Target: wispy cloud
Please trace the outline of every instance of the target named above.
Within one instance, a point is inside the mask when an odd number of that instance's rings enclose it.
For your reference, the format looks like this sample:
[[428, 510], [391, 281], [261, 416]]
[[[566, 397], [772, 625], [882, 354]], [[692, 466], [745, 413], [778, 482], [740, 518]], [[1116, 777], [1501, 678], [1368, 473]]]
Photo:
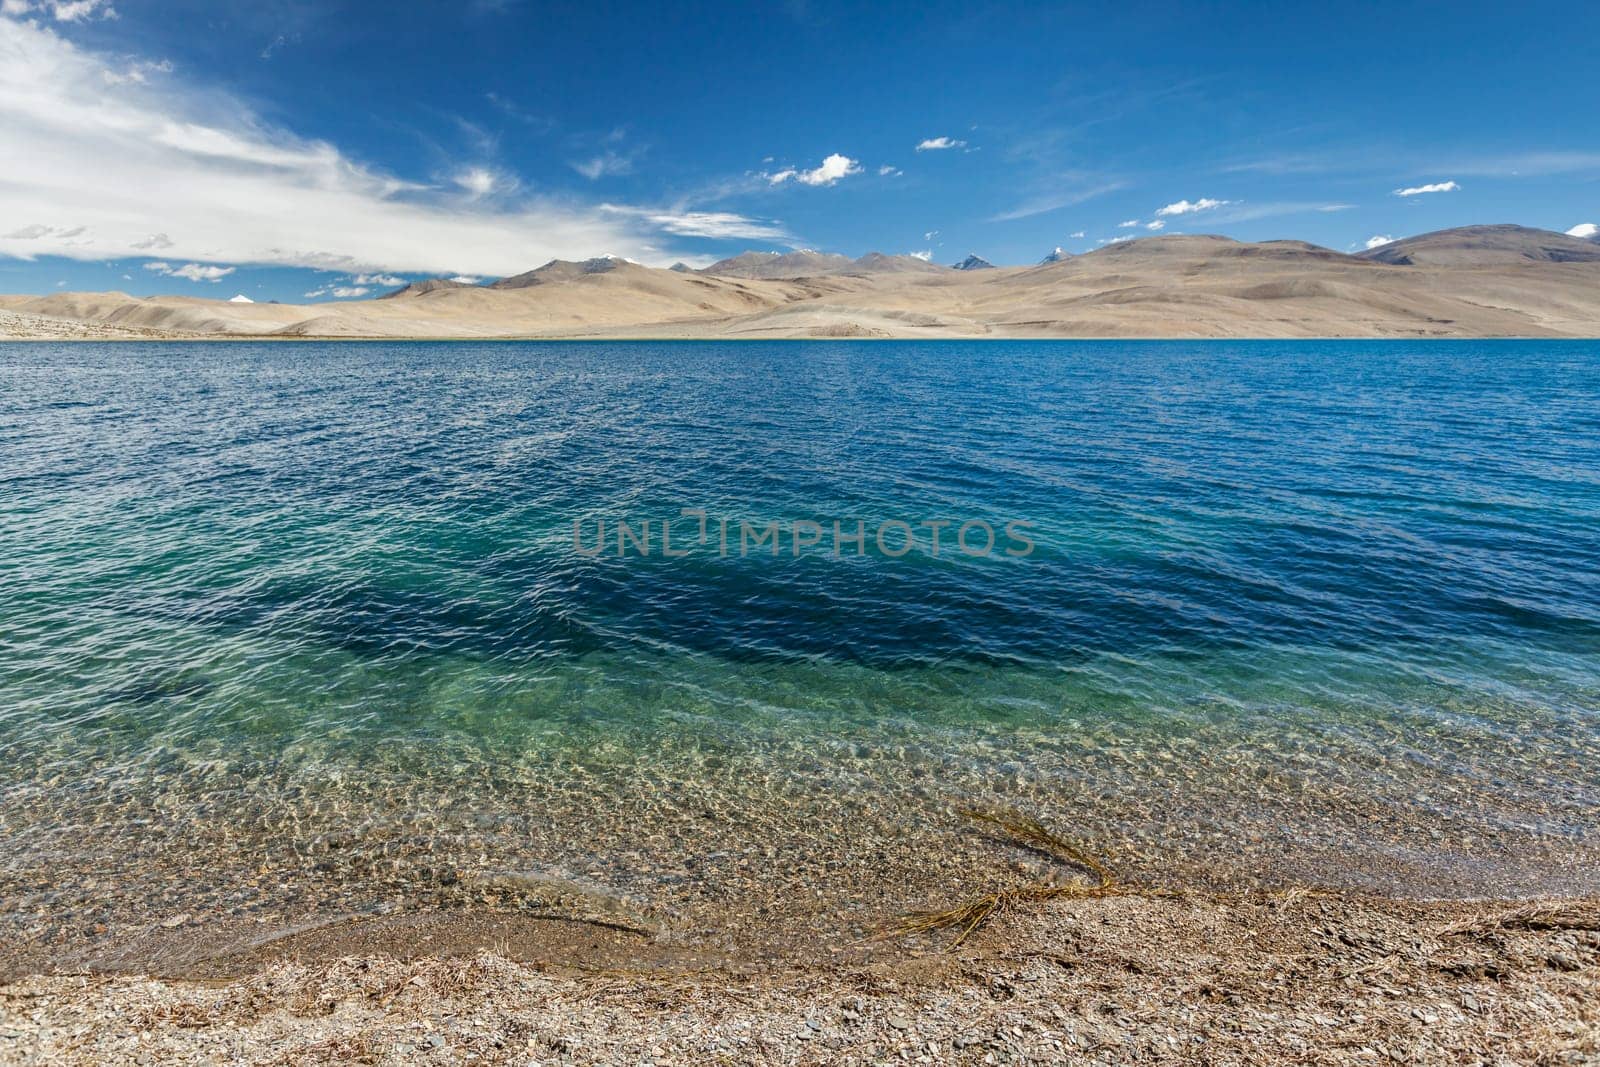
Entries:
[[136, 61], [129, 62], [121, 71], [109, 67], [102, 71], [102, 78], [108, 85], [137, 84], [145, 84], [152, 76], [173, 73], [174, 67], [170, 60], [150, 61]]
[[664, 232], [680, 236], [726, 239], [754, 239], [793, 242], [793, 237], [780, 222], [755, 219], [732, 212], [652, 209], [606, 204], [599, 210], [613, 216], [639, 219]]
[[513, 100], [495, 92], [491, 91], [484, 94], [484, 99], [501, 114], [518, 122], [538, 133], [547, 133], [552, 131], [557, 124], [550, 117], [529, 111]]
[[1136, 219], [1130, 219], [1117, 223], [1118, 228], [1127, 229], [1135, 228], [1140, 225], [1140, 220]]
[[1283, 154], [1225, 164], [1217, 168], [1217, 172], [1225, 174], [1240, 173], [1250, 173], [1280, 176], [1321, 173], [1334, 169], [1333, 164], [1325, 158], [1304, 154]]
[[1421, 195], [1457, 191], [1461, 187], [1453, 180], [1402, 188], [1394, 191], [1394, 195], [1402, 197], [1410, 197]]
[[1013, 208], [990, 217], [988, 221], [995, 222], [1012, 221], [1048, 213], [1079, 204], [1122, 188], [1126, 183], [1119, 181], [1110, 181], [1081, 187], [1074, 190], [1048, 192], [1026, 201]]
[[1159, 231], [1165, 228], [1166, 223], [1160, 219], [1156, 219], [1145, 224], [1145, 229], [1152, 231]]
[[1179, 216], [1211, 210], [1234, 203], [1229, 200], [1207, 198], [1203, 197], [1193, 201], [1185, 199], [1170, 203], [1156, 210], [1155, 215], [1163, 217]]
[[922, 140], [915, 147], [916, 152], [923, 152], [956, 149], [966, 147], [967, 142], [946, 136], [941, 136]]
[[931, 250], [913, 251], [906, 253], [909, 256], [927, 262], [931, 261], [933, 257], [933, 253]]
[[1572, 151], [1537, 151], [1455, 160], [1443, 168], [1461, 175], [1495, 177], [1529, 177], [1588, 172], [1600, 172], [1600, 152], [1588, 150]]
[[1211, 217], [1213, 221], [1225, 223], [1241, 222], [1303, 214], [1322, 213], [1334, 213], [1350, 210], [1355, 206], [1349, 203], [1316, 201], [1284, 201], [1246, 202], [1240, 201], [1218, 211]]
[[[115, 258], [157, 249], [178, 262], [267, 263], [355, 271], [390, 271], [503, 275], [552, 258], [584, 258], [600, 248], [646, 262], [676, 259], [682, 252], [659, 245], [660, 236], [710, 228], [677, 216], [646, 211], [619, 213], [567, 200], [534, 197], [476, 196], [484, 184], [474, 178], [465, 185], [408, 180], [366, 166], [326, 142], [303, 139], [255, 114], [244, 103], [175, 75], [127, 82], [107, 93], [106, 73], [126, 74], [129, 56], [101, 57], [62, 38], [47, 22], [0, 17], [0, 218], [50, 225], [86, 225], [87, 233], [59, 251], [83, 260]], [[37, 256], [40, 242], [0, 237], [0, 255]], [[782, 227], [761, 223], [744, 229], [769, 234]], [[64, 18], [87, 18], [63, 7]], [[724, 218], [717, 228], [740, 225]]]
[[607, 151], [588, 159], [572, 162], [571, 166], [577, 172], [590, 180], [597, 180], [605, 176], [627, 174], [633, 170], [634, 162], [632, 158], [612, 151]]
[[1383, 246], [1394, 242], [1395, 237], [1387, 235], [1376, 235], [1367, 239], [1365, 243], [1365, 248], [1369, 250]]

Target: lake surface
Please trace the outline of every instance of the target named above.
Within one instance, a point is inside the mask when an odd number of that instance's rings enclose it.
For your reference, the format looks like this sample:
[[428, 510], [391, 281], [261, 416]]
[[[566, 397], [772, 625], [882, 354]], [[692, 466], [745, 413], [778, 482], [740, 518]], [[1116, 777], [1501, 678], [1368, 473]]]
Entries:
[[1038, 863], [975, 830], [961, 809], [1015, 809], [1071, 835], [1130, 879], [1204, 885], [1332, 884], [1414, 895], [1600, 891], [1600, 346], [1591, 342], [1304, 342], [0, 344], [0, 908], [23, 943], [81, 947], [167, 921], [292, 924], [307, 915], [427, 907], [610, 906], [689, 939], [774, 943], [797, 930], [849, 932]]

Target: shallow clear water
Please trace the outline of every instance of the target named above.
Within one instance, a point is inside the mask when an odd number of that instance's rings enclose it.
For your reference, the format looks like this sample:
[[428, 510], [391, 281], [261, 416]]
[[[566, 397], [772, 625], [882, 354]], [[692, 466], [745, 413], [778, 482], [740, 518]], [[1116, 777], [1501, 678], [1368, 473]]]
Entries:
[[[1012, 806], [1067, 826], [1135, 874], [1220, 880], [1325, 881], [1403, 892], [1533, 892], [1600, 888], [1594, 857], [1600, 766], [1600, 344], [1576, 342], [653, 343], [0, 345], [0, 879], [14, 924], [180, 899], [220, 912], [274, 914], [528, 874], [566, 880], [697, 925], [697, 906], [756, 898], [770, 917], [798, 884], [827, 908], [916, 899], [920, 885], [995, 852], [961, 829], [960, 806]], [[739, 551], [739, 522], [780, 522], [781, 551]], [[963, 521], [986, 520], [998, 535], [988, 556], [952, 545]], [[617, 520], [653, 525], [652, 554], [617, 553]], [[894, 559], [871, 536], [897, 519], [915, 528], [916, 548]], [[794, 554], [794, 521], [819, 523], [821, 543]], [[1008, 521], [1024, 521], [1032, 552], [1009, 556]], [[833, 554], [833, 522], [868, 539]], [[925, 519], [950, 519], [936, 557]], [[661, 557], [662, 518], [684, 556]], [[705, 543], [683, 508], [709, 513]], [[718, 518], [732, 520], [731, 550], [721, 554]]]

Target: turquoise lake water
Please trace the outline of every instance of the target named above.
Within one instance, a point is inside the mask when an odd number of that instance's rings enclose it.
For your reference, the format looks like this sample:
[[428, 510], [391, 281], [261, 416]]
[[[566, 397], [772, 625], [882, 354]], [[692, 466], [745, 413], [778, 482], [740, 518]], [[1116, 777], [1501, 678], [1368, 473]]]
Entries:
[[[709, 905], [765, 917], [917, 902], [933, 882], [980, 863], [1023, 863], [963, 830], [960, 807], [1012, 807], [1068, 828], [1132, 876], [1251, 884], [1308, 881], [1414, 893], [1528, 893], [1600, 889], [1600, 343], [1309, 342], [0, 344], [0, 896], [16, 929], [143, 907], [288, 917], [298, 909], [384, 906], [514, 877], [568, 881], [702, 930]], [[780, 544], [748, 545], [775, 522]]]

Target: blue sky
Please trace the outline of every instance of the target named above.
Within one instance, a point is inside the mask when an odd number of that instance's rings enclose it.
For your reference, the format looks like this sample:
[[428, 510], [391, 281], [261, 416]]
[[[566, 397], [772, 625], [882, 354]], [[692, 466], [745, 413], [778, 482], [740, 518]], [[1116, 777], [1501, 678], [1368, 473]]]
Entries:
[[1301, 238], [1342, 250], [1451, 225], [1507, 221], [1560, 230], [1600, 221], [1600, 5], [1581, 3], [1155, 3], [843, 5], [812, 0], [756, 5], [593, 3], [557, 6], [510, 0], [364, 4], [274, 0], [232, 6], [188, 0], [0, 0], [0, 292], [100, 289], [290, 300], [354, 298], [426, 274], [493, 277], [563, 258], [612, 253], [654, 264], [701, 263], [748, 248], [925, 254], [950, 263], [973, 251], [998, 263], [1033, 263], [1056, 245], [1078, 253], [1118, 238], [1176, 232]]

